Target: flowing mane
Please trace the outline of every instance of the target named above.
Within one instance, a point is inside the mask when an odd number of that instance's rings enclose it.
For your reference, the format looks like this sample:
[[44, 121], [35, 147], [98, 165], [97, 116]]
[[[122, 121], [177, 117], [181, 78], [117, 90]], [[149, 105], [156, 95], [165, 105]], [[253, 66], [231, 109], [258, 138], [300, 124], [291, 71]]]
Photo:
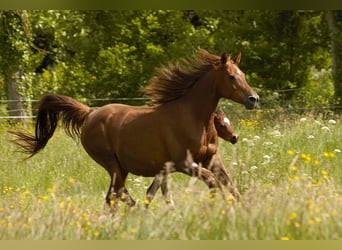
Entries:
[[150, 98], [150, 104], [156, 105], [166, 103], [177, 99], [185, 95], [202, 75], [212, 69], [215, 63], [219, 62], [220, 57], [211, 54], [205, 50], [199, 49], [194, 55], [180, 60], [183, 63], [169, 64], [168, 67], [164, 66], [156, 69], [155, 75], [151, 79], [149, 85], [144, 88], [145, 95]]

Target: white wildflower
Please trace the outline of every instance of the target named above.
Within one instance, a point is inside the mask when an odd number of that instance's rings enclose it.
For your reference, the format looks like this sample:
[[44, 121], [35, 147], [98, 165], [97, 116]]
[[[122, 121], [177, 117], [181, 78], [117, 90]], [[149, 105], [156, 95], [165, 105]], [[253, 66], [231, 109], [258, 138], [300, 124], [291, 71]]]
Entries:
[[300, 119], [300, 122], [306, 122], [308, 120], [304, 117]]
[[243, 137], [242, 142], [248, 142], [250, 141], [246, 138], [244, 138]]
[[341, 150], [339, 149], [334, 149], [334, 153], [341, 153]]
[[260, 136], [256, 136], [258, 135], [254, 136], [253, 140], [254, 139], [255, 140], [259, 140], [260, 138]]
[[310, 139], [314, 139], [315, 137], [312, 135], [310, 135], [306, 138]]
[[256, 170], [257, 168], [257, 166], [253, 165], [255, 166], [251, 166], [250, 169], [252, 171]]
[[269, 155], [265, 155], [262, 157], [266, 160], [261, 164], [266, 164], [270, 163], [271, 156]]
[[271, 158], [271, 156], [269, 155], [264, 155], [263, 158], [267, 160], [270, 160]]
[[281, 137], [282, 136], [280, 131], [278, 130], [276, 130], [270, 133], [270, 134], [275, 137]]
[[329, 127], [325, 126], [324, 125], [321, 129], [321, 130], [326, 131], [330, 131]]
[[331, 119], [327, 122], [330, 124], [336, 124], [337, 122], [335, 120]]

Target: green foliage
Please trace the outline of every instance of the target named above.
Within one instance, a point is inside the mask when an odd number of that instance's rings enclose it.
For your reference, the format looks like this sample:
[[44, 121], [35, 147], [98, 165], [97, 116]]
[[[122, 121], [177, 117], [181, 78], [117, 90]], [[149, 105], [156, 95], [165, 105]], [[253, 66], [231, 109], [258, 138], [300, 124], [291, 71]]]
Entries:
[[[148, 84], [155, 67], [176, 61], [181, 57], [192, 54], [196, 48], [201, 47], [219, 55], [225, 51], [234, 55], [241, 51], [242, 55], [241, 67], [251, 85], [257, 89], [262, 101], [263, 107], [272, 107], [276, 104], [283, 105], [302, 95], [314, 96], [319, 86], [314, 84], [311, 71], [313, 67], [322, 72], [331, 69], [329, 45], [330, 40], [325, 13], [318, 11], [266, 11], [246, 10], [241, 11], [215, 10], [177, 11], [159, 10], [95, 11], [53, 10], [34, 10], [30, 11], [0, 11], [1, 28], [5, 31], [0, 34], [0, 62], [2, 79], [0, 92], [1, 96], [6, 96], [8, 79], [19, 69], [25, 74], [18, 84], [18, 91], [26, 99], [32, 98], [36, 99], [49, 92], [64, 94], [77, 98], [101, 98], [134, 97], [142, 96], [141, 88]], [[323, 96], [319, 103], [330, 103], [330, 87], [328, 93]], [[310, 103], [305, 106], [313, 106], [318, 103], [311, 98], [306, 98]], [[330, 85], [330, 82], [324, 82], [322, 86]], [[275, 98], [278, 92], [279, 98]]]
[[308, 108], [321, 107], [326, 107], [330, 105], [334, 95], [333, 82], [330, 70], [321, 69], [319, 72], [316, 68], [312, 67], [309, 79], [306, 85], [295, 93], [293, 102], [295, 106]]
[[[225, 14], [227, 21], [223, 21], [220, 29], [221, 33], [231, 29], [234, 36], [233, 44], [231, 46], [242, 51], [243, 57], [248, 59], [241, 63], [242, 67], [248, 74], [250, 82], [264, 90], [279, 90], [297, 88], [304, 86], [307, 82], [310, 65], [317, 65], [318, 68], [329, 68], [331, 64], [327, 63], [322, 58], [329, 57], [329, 51], [320, 49], [327, 45], [327, 27], [323, 25], [325, 21], [323, 13], [304, 13], [297, 11], [246, 11], [238, 15], [233, 18], [234, 22], [231, 21], [232, 12], [230, 11]], [[293, 92], [289, 92], [284, 96], [287, 100], [292, 96]], [[218, 37], [224, 37], [220, 33]], [[315, 35], [311, 32], [315, 30]], [[229, 35], [226, 40], [230, 39]], [[224, 40], [217, 40], [227, 42]]]

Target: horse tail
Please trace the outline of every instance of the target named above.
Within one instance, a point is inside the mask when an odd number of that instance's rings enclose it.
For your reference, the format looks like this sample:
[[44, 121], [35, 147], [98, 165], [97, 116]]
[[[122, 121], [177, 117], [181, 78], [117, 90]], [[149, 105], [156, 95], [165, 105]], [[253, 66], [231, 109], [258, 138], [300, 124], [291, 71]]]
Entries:
[[35, 127], [35, 134], [33, 135], [21, 132], [9, 131], [9, 132], [17, 137], [12, 141], [19, 147], [21, 152], [29, 154], [29, 158], [33, 156], [45, 147], [49, 140], [53, 135], [59, 120], [62, 119], [62, 125], [68, 135], [75, 139], [80, 136], [82, 127], [85, 120], [92, 110], [90, 107], [81, 103], [70, 97], [61, 95], [49, 94], [42, 97], [38, 104], [38, 110]]

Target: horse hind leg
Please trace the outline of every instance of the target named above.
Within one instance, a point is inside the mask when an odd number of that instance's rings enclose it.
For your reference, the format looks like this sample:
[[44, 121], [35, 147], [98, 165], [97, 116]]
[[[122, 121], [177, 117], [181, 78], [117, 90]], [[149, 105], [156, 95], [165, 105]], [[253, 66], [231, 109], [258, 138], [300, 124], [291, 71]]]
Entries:
[[135, 202], [125, 187], [125, 183], [128, 173], [127, 171], [122, 170], [118, 161], [116, 157], [111, 155], [112, 156], [97, 153], [95, 154], [93, 153], [91, 154], [87, 151], [91, 157], [107, 171], [110, 177], [110, 183], [108, 191], [105, 200], [108, 205], [113, 208], [117, 207], [120, 200], [124, 202], [129, 206], [134, 206]]
[[111, 207], [115, 207], [117, 206], [119, 201], [123, 201], [124, 202], [129, 206], [131, 207], [135, 205], [136, 203], [129, 193], [127, 189], [125, 187], [125, 181], [128, 174], [129, 173], [115, 172], [114, 173], [110, 173], [111, 177], [111, 180], [109, 188], [106, 197], [106, 203]]

